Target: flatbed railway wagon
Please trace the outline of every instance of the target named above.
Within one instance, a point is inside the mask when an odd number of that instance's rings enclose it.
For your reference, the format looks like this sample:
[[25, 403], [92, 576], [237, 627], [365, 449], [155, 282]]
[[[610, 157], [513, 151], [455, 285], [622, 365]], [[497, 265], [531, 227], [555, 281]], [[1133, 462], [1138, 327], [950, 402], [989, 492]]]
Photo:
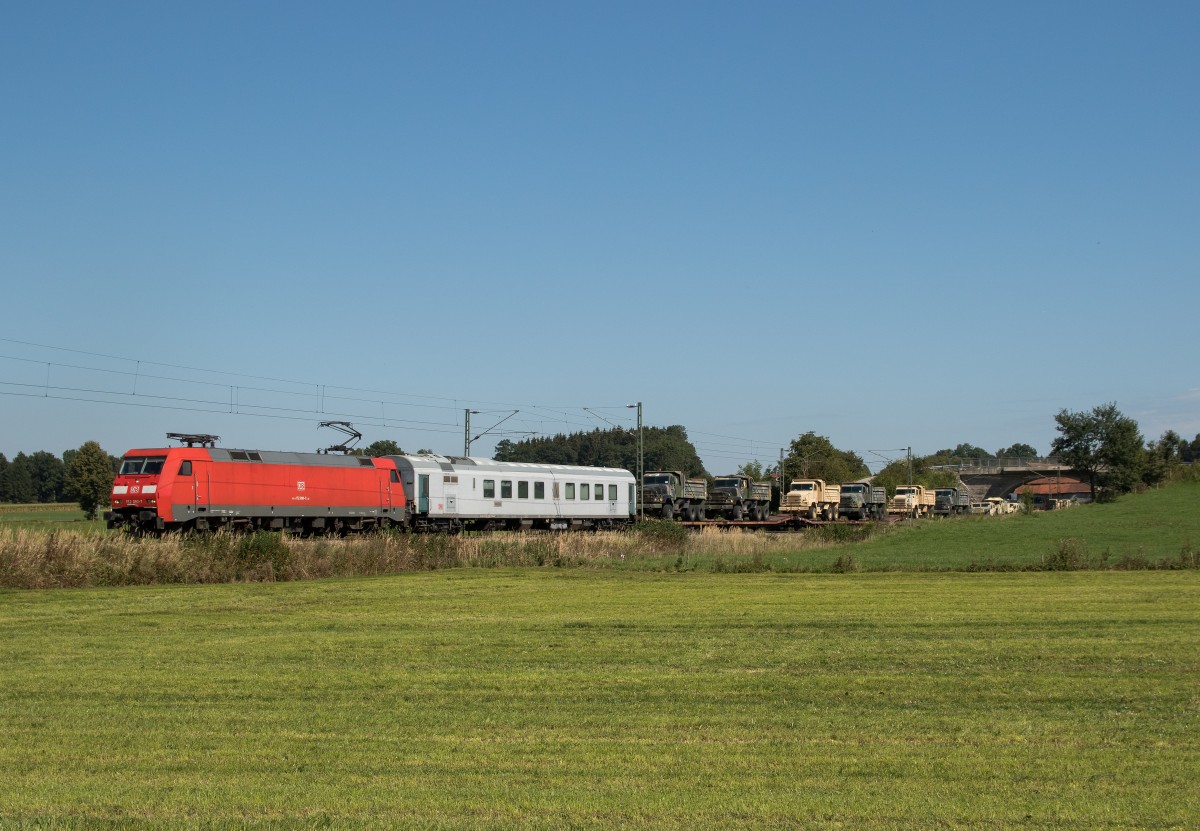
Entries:
[[398, 469], [410, 510], [410, 521], [415, 531], [512, 530], [608, 530], [629, 527], [635, 519], [635, 476], [625, 469], [502, 462], [484, 458], [444, 456], [425, 454], [387, 457]]
[[407, 503], [395, 463], [390, 459], [348, 455], [262, 451], [187, 446], [181, 447], [132, 449], [126, 453], [113, 485], [110, 508], [104, 515], [108, 528], [147, 533], [228, 528], [235, 530], [279, 529], [307, 533], [333, 533], [376, 529], [407, 523]]

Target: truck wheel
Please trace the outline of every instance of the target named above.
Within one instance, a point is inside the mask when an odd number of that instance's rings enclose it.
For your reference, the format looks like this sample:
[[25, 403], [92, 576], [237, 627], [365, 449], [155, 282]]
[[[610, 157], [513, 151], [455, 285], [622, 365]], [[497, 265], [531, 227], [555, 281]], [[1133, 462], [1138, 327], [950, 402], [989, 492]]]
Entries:
[[674, 514], [672, 505], [668, 504], [664, 504], [662, 511], [662, 518], [669, 521], [674, 519]]
[[733, 521], [742, 521], [744, 514], [744, 508], [740, 505], [736, 505], [733, 510]]
[[697, 521], [705, 521], [707, 517], [706, 516], [706, 509], [704, 505], [697, 506]]

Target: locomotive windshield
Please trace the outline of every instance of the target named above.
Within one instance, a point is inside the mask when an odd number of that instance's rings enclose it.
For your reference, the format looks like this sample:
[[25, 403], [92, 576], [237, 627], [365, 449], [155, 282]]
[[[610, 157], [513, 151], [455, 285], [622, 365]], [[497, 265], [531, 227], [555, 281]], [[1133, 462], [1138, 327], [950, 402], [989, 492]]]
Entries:
[[163, 456], [140, 456], [136, 457], [125, 457], [120, 470], [120, 475], [134, 475], [159, 474], [166, 460]]

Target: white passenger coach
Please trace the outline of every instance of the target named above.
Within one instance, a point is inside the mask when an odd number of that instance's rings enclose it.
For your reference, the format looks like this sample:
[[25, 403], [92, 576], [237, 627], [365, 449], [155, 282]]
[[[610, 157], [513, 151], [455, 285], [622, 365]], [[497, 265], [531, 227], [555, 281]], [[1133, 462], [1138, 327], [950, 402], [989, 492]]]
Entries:
[[396, 464], [411, 511], [415, 530], [521, 530], [618, 529], [632, 524], [635, 511], [635, 477], [625, 469], [505, 462], [473, 457], [449, 457], [429, 454], [389, 456]]

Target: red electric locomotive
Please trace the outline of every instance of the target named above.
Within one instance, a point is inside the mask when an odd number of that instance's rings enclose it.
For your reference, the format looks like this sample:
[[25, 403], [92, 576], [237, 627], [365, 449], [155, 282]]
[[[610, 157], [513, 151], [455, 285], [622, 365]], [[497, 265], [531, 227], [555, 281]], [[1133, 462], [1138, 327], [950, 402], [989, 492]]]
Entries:
[[407, 508], [404, 491], [393, 460], [352, 455], [237, 450], [213, 447], [215, 436], [182, 436], [188, 446], [129, 450], [113, 485], [110, 511], [104, 514], [108, 527], [147, 533], [161, 533], [175, 530], [258, 529], [282, 529], [305, 533], [338, 533], [382, 528], [406, 522]]

